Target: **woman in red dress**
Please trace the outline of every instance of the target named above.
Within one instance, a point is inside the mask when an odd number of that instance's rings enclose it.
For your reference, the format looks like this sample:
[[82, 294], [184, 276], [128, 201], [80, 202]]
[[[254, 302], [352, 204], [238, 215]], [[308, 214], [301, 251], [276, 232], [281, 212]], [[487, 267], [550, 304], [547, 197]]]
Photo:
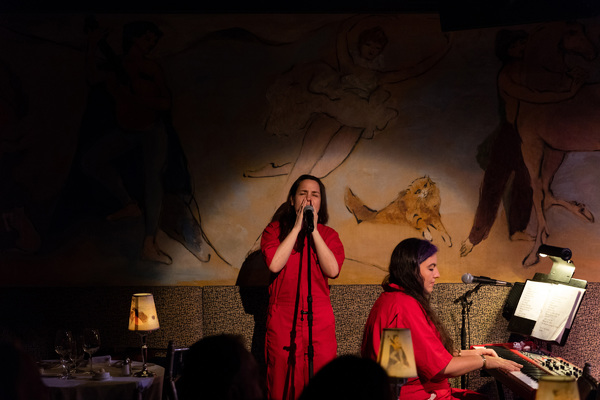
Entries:
[[411, 378], [401, 387], [400, 396], [401, 400], [415, 400], [463, 398], [476, 399], [486, 397], [473, 391], [450, 388], [448, 377], [457, 377], [478, 369], [500, 368], [509, 371], [517, 371], [522, 367], [520, 364], [498, 357], [495, 351], [488, 349], [461, 350], [455, 351], [452, 340], [430, 305], [430, 298], [436, 279], [440, 276], [437, 266], [437, 248], [428, 241], [414, 238], [410, 238], [398, 243], [392, 254], [389, 269], [389, 274], [384, 281], [384, 291], [377, 300], [372, 308], [366, 323], [361, 351], [364, 357], [377, 360], [382, 332], [386, 328], [410, 328], [418, 378]]
[[[286, 202], [279, 208], [262, 234], [261, 249], [268, 267], [272, 274], [269, 290], [270, 297], [268, 311], [266, 341], [267, 381], [268, 398], [277, 400], [297, 399], [309, 378], [309, 334], [307, 310], [308, 294], [306, 236], [310, 239], [310, 263], [313, 322], [312, 327], [313, 373], [337, 356], [334, 315], [329, 296], [328, 278], [337, 278], [345, 257], [343, 246], [336, 231], [326, 225], [328, 217], [325, 187], [319, 179], [310, 175], [303, 175], [296, 180], [291, 188]], [[311, 216], [304, 209], [311, 205], [313, 221], [305, 221], [305, 216]], [[305, 229], [312, 223], [314, 230]]]

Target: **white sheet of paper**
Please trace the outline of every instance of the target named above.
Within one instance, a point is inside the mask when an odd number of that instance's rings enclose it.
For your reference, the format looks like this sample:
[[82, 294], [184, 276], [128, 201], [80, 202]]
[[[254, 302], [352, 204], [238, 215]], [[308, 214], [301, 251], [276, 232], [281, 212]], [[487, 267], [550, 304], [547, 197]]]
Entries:
[[542, 340], [549, 340], [560, 341], [568, 321], [572, 321], [572, 316], [577, 308], [572, 305], [578, 304], [578, 298], [581, 294], [578, 289], [570, 286], [562, 285], [552, 285], [551, 293], [543, 307], [540, 313], [540, 317], [537, 322], [533, 330], [531, 335]]
[[526, 319], [536, 321], [540, 315], [542, 309], [542, 305], [545, 303], [549, 293], [548, 287], [548, 283], [527, 280], [526, 282], [514, 315]]

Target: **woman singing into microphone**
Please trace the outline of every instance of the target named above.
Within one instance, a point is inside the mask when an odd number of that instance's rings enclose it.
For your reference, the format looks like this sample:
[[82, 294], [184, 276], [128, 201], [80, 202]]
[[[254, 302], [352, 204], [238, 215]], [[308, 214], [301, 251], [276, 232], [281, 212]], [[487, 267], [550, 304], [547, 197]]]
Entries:
[[[268, 398], [278, 400], [297, 399], [309, 379], [308, 360], [308, 319], [306, 315], [308, 290], [306, 236], [310, 241], [310, 265], [313, 318], [312, 334], [314, 373], [337, 356], [334, 315], [329, 296], [328, 279], [338, 276], [345, 257], [343, 246], [336, 231], [326, 225], [328, 217], [325, 187], [319, 179], [310, 175], [302, 175], [291, 186], [286, 202], [281, 205], [262, 234], [261, 249], [267, 265], [272, 274], [269, 290], [266, 342], [267, 384]], [[305, 218], [312, 216], [312, 231], [308, 230]]]
[[457, 377], [478, 369], [500, 368], [509, 371], [517, 371], [522, 367], [520, 364], [498, 357], [495, 351], [488, 349], [462, 350], [455, 351], [452, 340], [441, 322], [431, 307], [430, 298], [436, 279], [440, 276], [437, 266], [437, 248], [428, 241], [414, 238], [404, 240], [397, 245], [392, 254], [389, 267], [389, 274], [383, 282], [384, 291], [373, 305], [365, 326], [362, 348], [362, 356], [376, 360], [379, 350], [382, 333], [384, 328], [410, 328], [418, 377], [410, 379], [401, 387], [400, 398], [404, 400], [450, 399], [454, 398], [481, 399], [486, 397], [473, 391], [450, 388], [448, 377]]

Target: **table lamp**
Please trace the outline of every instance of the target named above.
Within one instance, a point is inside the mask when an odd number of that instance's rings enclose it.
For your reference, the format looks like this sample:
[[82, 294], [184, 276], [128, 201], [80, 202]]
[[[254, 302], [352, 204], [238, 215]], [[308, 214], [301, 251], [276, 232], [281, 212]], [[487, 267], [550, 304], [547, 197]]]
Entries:
[[573, 376], [563, 376], [545, 375], [540, 378], [538, 382], [539, 386], [536, 392], [535, 400], [579, 400], [580, 398], [577, 383]]
[[147, 351], [148, 347], [146, 343], [147, 335], [153, 331], [159, 329], [159, 322], [157, 316], [153, 295], [149, 293], [137, 293], [132, 296], [131, 306], [129, 318], [129, 330], [137, 332], [141, 336], [142, 342], [142, 357], [143, 365], [142, 370], [133, 375], [137, 377], [148, 377], [156, 375], [147, 369]]
[[380, 350], [378, 354], [378, 362], [386, 371], [392, 382], [392, 391], [397, 399], [400, 394], [400, 388], [407, 382], [408, 378], [417, 377], [417, 372], [411, 334], [409, 329], [405, 328], [385, 328], [382, 333], [380, 345]]

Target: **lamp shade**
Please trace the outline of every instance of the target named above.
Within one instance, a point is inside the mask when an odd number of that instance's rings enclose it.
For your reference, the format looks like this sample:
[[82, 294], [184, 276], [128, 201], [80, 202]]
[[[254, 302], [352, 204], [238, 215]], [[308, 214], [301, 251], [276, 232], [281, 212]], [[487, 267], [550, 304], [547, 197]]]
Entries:
[[131, 306], [129, 318], [129, 331], [153, 331], [159, 329], [159, 323], [155, 305], [153, 295], [149, 293], [137, 293], [132, 296]]
[[378, 354], [378, 362], [386, 371], [391, 378], [400, 378], [404, 379], [418, 376], [417, 373], [411, 334], [410, 330], [406, 328], [384, 328], [382, 334], [380, 344], [380, 350]]
[[580, 398], [577, 383], [574, 377], [570, 376], [542, 376], [539, 381], [539, 386], [536, 392], [535, 400], [579, 400]]

